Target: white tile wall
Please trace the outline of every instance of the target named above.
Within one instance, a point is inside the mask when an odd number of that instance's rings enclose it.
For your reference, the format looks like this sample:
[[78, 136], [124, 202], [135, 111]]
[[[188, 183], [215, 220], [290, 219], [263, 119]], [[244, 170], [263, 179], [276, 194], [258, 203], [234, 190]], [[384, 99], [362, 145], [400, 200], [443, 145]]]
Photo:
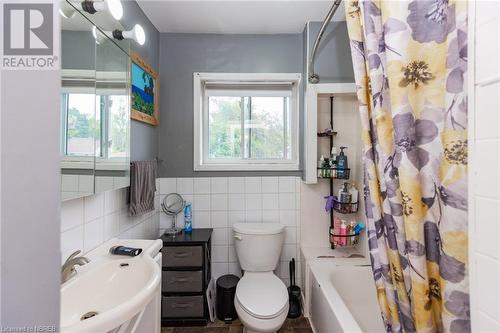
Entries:
[[83, 175], [61, 174], [61, 196], [64, 201], [68, 198], [84, 195], [86, 193], [92, 193], [94, 190], [94, 175]]
[[469, 70], [476, 73], [469, 77], [476, 78], [470, 87], [472, 96], [469, 105], [470, 160], [471, 164], [469, 179], [470, 189], [469, 201], [469, 216], [471, 296], [472, 331], [477, 332], [500, 332], [500, 263], [500, 229], [499, 225], [500, 205], [500, 180], [498, 173], [500, 166], [500, 105], [499, 101], [500, 89], [500, 34], [498, 33], [500, 25], [500, 1], [475, 1], [471, 8], [475, 7], [475, 16], [471, 15], [469, 30], [475, 31], [469, 43], [474, 66], [469, 65]]
[[[160, 200], [168, 193], [177, 192], [182, 194], [185, 199], [193, 203], [193, 228], [200, 228], [209, 227], [214, 228], [212, 240], [213, 276], [217, 278], [222, 275], [230, 273], [241, 276], [241, 270], [236, 256], [232, 234], [232, 224], [239, 222], [276, 222], [286, 225], [285, 243], [276, 273], [288, 285], [288, 261], [293, 257], [297, 258], [299, 239], [300, 195], [297, 190], [300, 179], [296, 177], [215, 177], [213, 178], [163, 178], [159, 180], [160, 188]], [[160, 229], [168, 228], [171, 222], [170, 217], [160, 214]], [[183, 227], [184, 221], [181, 213], [178, 218], [178, 224]]]
[[[61, 208], [61, 249], [63, 262], [73, 251], [80, 250], [85, 253], [93, 249], [108, 240], [115, 237], [122, 238], [136, 238], [153, 239], [158, 237], [159, 233], [159, 213], [158, 209], [152, 212], [136, 217], [129, 217], [127, 203], [127, 188], [111, 191], [83, 198], [63, 202]], [[169, 183], [164, 183], [164, 188], [168, 189]], [[158, 193], [156, 203], [156, 207], [158, 207], [159, 197]]]

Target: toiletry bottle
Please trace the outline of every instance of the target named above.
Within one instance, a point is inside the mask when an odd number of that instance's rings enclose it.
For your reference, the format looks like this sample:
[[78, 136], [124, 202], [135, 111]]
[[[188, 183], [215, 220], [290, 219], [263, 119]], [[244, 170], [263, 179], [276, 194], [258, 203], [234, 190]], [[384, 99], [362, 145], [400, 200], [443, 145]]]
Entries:
[[337, 155], [338, 155], [338, 151], [337, 147], [333, 146], [331, 149], [331, 156], [332, 160], [336, 161]]
[[344, 182], [342, 190], [339, 193], [339, 201], [342, 203], [350, 203], [351, 201], [351, 195], [349, 191], [349, 184], [348, 182]]
[[185, 207], [184, 210], [185, 226], [185, 230], [184, 228], [185, 233], [191, 233], [192, 231], [192, 208], [191, 203], [187, 202]]
[[329, 158], [325, 158], [324, 161], [323, 169], [324, 173], [324, 178], [329, 178], [330, 176], [330, 163]]
[[341, 246], [345, 246], [346, 244], [346, 230], [347, 226], [346, 225], [345, 220], [343, 220], [341, 221], [340, 232], [340, 244]]
[[323, 174], [323, 171], [324, 157], [325, 156], [321, 155], [320, 160], [318, 162], [318, 178], [322, 178]]
[[351, 233], [351, 228], [350, 224], [346, 224], [346, 244], [344, 245], [348, 246], [351, 245], [351, 238], [350, 236], [352, 232]]
[[325, 164], [325, 159], [323, 155], [321, 155], [320, 160], [320, 176], [321, 178], [325, 178], [325, 168], [324, 170]]
[[351, 196], [351, 202], [354, 203], [358, 203], [358, 191], [354, 185], [352, 185], [349, 192], [350, 192]]
[[365, 228], [365, 224], [361, 223], [363, 222], [358, 222], [356, 226], [355, 227], [355, 233], [358, 234]]
[[337, 178], [337, 172], [336, 168], [337, 168], [336, 162], [338, 154], [338, 151], [337, 147], [333, 146], [331, 150], [331, 159], [333, 163], [332, 164], [332, 173], [331, 177], [333, 178]]
[[[340, 235], [340, 231], [341, 223], [342, 223], [340, 219], [341, 218], [335, 217], [334, 220], [334, 234], [336, 235]], [[339, 245], [340, 243], [340, 237], [336, 236], [334, 238], [335, 245]]]
[[340, 148], [340, 153], [337, 157], [336, 161], [337, 169], [337, 177], [343, 179], [349, 178], [347, 176], [347, 171], [342, 169], [347, 169], [348, 167], [348, 159], [343, 150], [348, 148], [344, 146], [341, 147]]
[[349, 237], [350, 243], [350, 245], [354, 245], [357, 244], [357, 236], [355, 236], [356, 232], [355, 231], [356, 223], [355, 221], [351, 221], [350, 224], [350, 233], [348, 233], [354, 236]]

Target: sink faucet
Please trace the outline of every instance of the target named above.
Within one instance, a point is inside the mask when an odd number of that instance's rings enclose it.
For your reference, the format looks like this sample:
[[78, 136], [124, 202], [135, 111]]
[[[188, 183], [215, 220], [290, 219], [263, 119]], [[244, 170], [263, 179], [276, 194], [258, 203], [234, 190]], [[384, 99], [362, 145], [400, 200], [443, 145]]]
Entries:
[[73, 276], [76, 274], [75, 266], [78, 265], [78, 266], [82, 266], [90, 262], [91, 261], [87, 258], [82, 256], [76, 256], [82, 252], [78, 250], [77, 250], [69, 256], [65, 262], [62, 266], [61, 271], [61, 283], [63, 283], [67, 281]]

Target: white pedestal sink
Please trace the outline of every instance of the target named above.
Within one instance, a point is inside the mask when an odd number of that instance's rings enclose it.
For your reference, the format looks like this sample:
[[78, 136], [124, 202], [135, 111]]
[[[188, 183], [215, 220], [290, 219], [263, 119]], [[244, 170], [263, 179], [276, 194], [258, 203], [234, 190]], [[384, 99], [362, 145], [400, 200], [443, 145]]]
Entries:
[[[87, 264], [77, 268], [77, 274], [61, 286], [61, 317], [60, 326], [61, 332], [87, 332], [91, 333], [104, 332], [143, 332], [145, 328], [152, 333], [160, 331], [161, 263], [161, 240], [134, 240], [112, 239], [86, 255], [91, 261]], [[109, 254], [109, 248], [115, 245], [120, 245], [143, 248], [143, 252], [137, 257], [118, 256]], [[149, 319], [147, 323], [140, 320], [144, 317]]]

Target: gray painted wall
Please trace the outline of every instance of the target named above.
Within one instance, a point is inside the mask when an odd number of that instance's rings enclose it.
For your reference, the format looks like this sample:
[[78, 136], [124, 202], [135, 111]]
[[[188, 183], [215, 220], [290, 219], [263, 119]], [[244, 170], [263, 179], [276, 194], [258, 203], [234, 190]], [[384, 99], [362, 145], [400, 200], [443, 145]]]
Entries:
[[[160, 37], [160, 89], [161, 101], [160, 144], [159, 155], [165, 161], [161, 164], [160, 177], [181, 177], [231, 175], [262, 175], [277, 174], [272, 172], [193, 172], [193, 72], [274, 72], [301, 73], [303, 66], [302, 59], [303, 39], [302, 34], [258, 35], [181, 34], [162, 33]], [[300, 172], [279, 172], [279, 174], [300, 175]]]
[[[149, 20], [135, 1], [122, 1], [124, 9], [124, 16], [120, 22], [126, 30], [130, 29], [137, 23], [141, 24], [145, 31], [146, 35], [146, 41], [145, 45], [141, 46], [134, 42], [131, 42], [131, 51], [136, 52], [151, 66], [159, 72], [159, 39], [160, 35], [158, 31]], [[131, 120], [131, 161], [152, 159], [158, 155], [159, 132], [158, 128], [145, 123]], [[161, 98], [160, 103], [164, 100]]]
[[74, 31], [64, 30], [61, 35], [61, 45], [62, 49], [61, 54], [61, 68], [66, 69], [90, 69], [95, 70], [95, 40], [90, 31]]
[[[63, 69], [73, 69], [109, 71], [123, 71], [127, 70], [126, 63], [126, 53], [115, 44], [109, 41], [99, 45], [95, 43], [95, 40], [90, 31], [74, 31], [64, 30], [61, 35], [61, 56]], [[125, 43], [122, 42], [120, 46], [125, 47]]]
[[[1, 327], [18, 327], [46, 325], [59, 327], [60, 255], [60, 200], [59, 147], [60, 71], [16, 70], [18, 71], [2, 71], [0, 80], [1, 130], [1, 276], [0, 280], [1, 296]], [[60, 43], [58, 36], [54, 43]]]
[[[320, 77], [320, 83], [354, 82], [354, 77], [353, 68], [346, 22], [343, 22], [331, 22], [325, 32], [317, 53], [315, 64], [315, 71]], [[322, 22], [309, 22], [309, 50], [311, 51]]]

